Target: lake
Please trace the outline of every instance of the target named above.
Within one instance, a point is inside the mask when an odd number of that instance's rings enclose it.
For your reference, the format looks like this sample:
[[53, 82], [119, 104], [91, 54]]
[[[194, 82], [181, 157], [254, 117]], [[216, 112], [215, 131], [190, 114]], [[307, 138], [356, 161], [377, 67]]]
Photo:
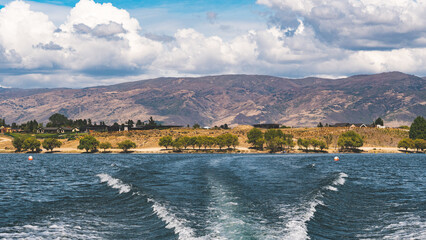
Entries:
[[27, 154], [1, 154], [0, 162], [0, 238], [11, 239], [174, 239], [400, 239], [426, 239], [426, 154], [339, 154], [340, 162], [333, 161], [334, 155], [326, 154], [275, 155], [261, 154], [168, 154], [162, 155], [110, 154], [33, 154], [34, 160], [29, 162]]

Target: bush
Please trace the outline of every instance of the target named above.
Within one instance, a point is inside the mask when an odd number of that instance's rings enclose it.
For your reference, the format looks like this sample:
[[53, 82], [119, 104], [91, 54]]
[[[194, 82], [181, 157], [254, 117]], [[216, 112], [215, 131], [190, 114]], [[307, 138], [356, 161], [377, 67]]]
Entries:
[[122, 149], [123, 149], [123, 151], [127, 153], [129, 149], [134, 148], [136, 148], [136, 143], [135, 143], [130, 140], [125, 140], [123, 141], [119, 143], [118, 142], [118, 147]]
[[89, 152], [89, 149], [92, 152], [96, 151], [99, 146], [99, 142], [94, 136], [90, 135], [87, 135], [80, 139], [80, 143], [77, 148], [82, 150], [83, 149], [87, 150], [85, 151], [88, 152]]
[[54, 138], [48, 138], [44, 140], [42, 145], [46, 150], [50, 150], [52, 153], [54, 148], [58, 148], [63, 144], [60, 141]]
[[363, 144], [363, 139], [360, 135], [353, 131], [349, 131], [340, 135], [338, 139], [338, 147], [339, 145], [342, 149], [343, 148], [355, 149], [362, 146]]
[[23, 143], [24, 145], [25, 138], [21, 136], [17, 136], [13, 139], [12, 143], [16, 150], [16, 152], [21, 152], [23, 148]]
[[104, 153], [106, 150], [107, 149], [108, 149], [112, 148], [112, 144], [109, 142], [102, 142], [101, 144], [100, 142], [99, 148], [104, 149]]
[[414, 142], [413, 140], [408, 138], [406, 138], [402, 139], [398, 144], [397, 147], [400, 148], [405, 148], [406, 152], [408, 149], [408, 148], [413, 149], [414, 147]]
[[165, 136], [161, 138], [160, 138], [159, 142], [159, 146], [164, 147], [167, 149], [168, 149], [168, 147], [173, 145], [173, 140], [171, 136]]
[[40, 149], [41, 143], [35, 137], [31, 137], [26, 139], [25, 140], [23, 143], [23, 149], [26, 150], [31, 150], [32, 152], [39, 151]]
[[426, 140], [422, 139], [418, 139], [414, 140], [414, 147], [415, 147], [418, 152], [419, 150], [419, 148], [422, 152], [425, 148], [426, 150]]
[[265, 142], [264, 138], [263, 138], [264, 136], [261, 130], [257, 128], [253, 128], [247, 133], [248, 143], [252, 145], [255, 149], [262, 150], [263, 150], [263, 146]]

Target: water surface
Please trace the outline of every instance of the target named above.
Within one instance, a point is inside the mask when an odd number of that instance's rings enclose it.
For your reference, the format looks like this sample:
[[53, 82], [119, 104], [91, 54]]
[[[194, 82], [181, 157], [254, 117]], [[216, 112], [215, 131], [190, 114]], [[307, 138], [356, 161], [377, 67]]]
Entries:
[[34, 155], [34, 161], [27, 161], [27, 155], [15, 154], [0, 155], [0, 238], [13, 239], [27, 238], [44, 239], [60, 238], [77, 239], [378, 239], [426, 239], [426, 155], [382, 154], [343, 154], [338, 162], [333, 161], [334, 155], [210, 155], [206, 154], [152, 155], [97, 154], [53, 155], [46, 154]]

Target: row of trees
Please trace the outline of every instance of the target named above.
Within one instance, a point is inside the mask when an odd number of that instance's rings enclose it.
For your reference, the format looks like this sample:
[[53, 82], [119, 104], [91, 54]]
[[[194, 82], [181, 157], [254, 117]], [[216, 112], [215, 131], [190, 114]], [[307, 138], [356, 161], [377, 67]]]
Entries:
[[[81, 150], [86, 150], [86, 152], [95, 152], [99, 149], [97, 148], [104, 149], [104, 153], [108, 149], [112, 148], [112, 144], [108, 142], [99, 142], [94, 136], [90, 135], [87, 135], [80, 139], [79, 145], [76, 147]], [[119, 143], [118, 142], [117, 147], [121, 149], [126, 153], [131, 149], [136, 147], [136, 143], [130, 140], [125, 140]]]
[[426, 150], [426, 121], [422, 116], [418, 116], [413, 122], [410, 127], [409, 136], [409, 138], [405, 138], [401, 140], [398, 144], [398, 148], [405, 148], [406, 152], [409, 149], [416, 149], [416, 151], [420, 151], [418, 150], [424, 151], [425, 148]]
[[52, 152], [54, 148], [58, 148], [63, 144], [58, 140], [53, 138], [49, 138], [45, 139], [42, 143], [34, 137], [26, 137], [28, 138], [20, 137], [15, 137], [12, 143], [15, 148], [17, 152], [26, 151], [30, 150], [32, 152], [39, 152], [41, 151], [40, 146], [41, 146], [47, 150]]
[[[28, 137], [26, 138], [17, 136], [19, 137], [15, 137], [12, 143], [16, 150], [16, 152], [28, 151], [35, 152], [41, 152], [41, 146], [48, 151], [53, 152], [53, 149], [62, 147], [62, 142], [54, 138], [48, 138], [41, 142], [34, 137]], [[81, 150], [86, 150], [86, 152], [95, 152], [99, 149], [104, 149], [104, 153], [108, 149], [112, 148], [112, 144], [108, 142], [99, 142], [95, 137], [90, 135], [87, 135], [80, 139], [79, 144], [77, 148]], [[136, 148], [136, 144], [130, 140], [125, 140], [118, 143], [117, 146], [118, 148], [123, 149], [124, 152], [128, 152], [129, 149]]]
[[173, 139], [172, 136], [166, 136], [159, 139], [159, 146], [165, 147], [167, 149], [171, 147], [176, 150], [179, 151], [183, 149], [186, 149], [191, 146], [194, 150], [197, 146], [199, 150], [203, 147], [205, 149], [209, 148], [210, 149], [216, 146], [220, 149], [225, 148], [223, 147], [231, 148], [231, 145], [235, 149], [239, 144], [238, 136], [229, 133], [225, 133], [216, 137], [206, 136], [199, 136], [195, 137], [183, 136]]
[[404, 138], [406, 139], [402, 139], [398, 144], [398, 148], [405, 148], [406, 152], [409, 149], [416, 149], [416, 151], [420, 151], [418, 150], [424, 151], [425, 148], [426, 150], [426, 140], [422, 139], [415, 139], [415, 140], [408, 138]]
[[[248, 141], [254, 149], [263, 150], [266, 143], [266, 149], [272, 152], [282, 151], [286, 149], [292, 149], [295, 145], [292, 134], [284, 134], [281, 130], [277, 129], [270, 129], [263, 133], [260, 129], [254, 128], [247, 133]], [[363, 138], [358, 134], [353, 131], [349, 131], [340, 135], [338, 139], [338, 146], [344, 149], [355, 149], [363, 145]], [[307, 150], [311, 147], [315, 150], [318, 149], [322, 150], [327, 148], [331, 143], [333, 138], [332, 135], [325, 135], [324, 140], [312, 139], [304, 139], [302, 138], [298, 139], [297, 144], [300, 148]]]
[[253, 148], [260, 150], [263, 150], [265, 143], [267, 149], [272, 152], [282, 151], [286, 149], [293, 148], [295, 144], [294, 145], [293, 139], [293, 135], [289, 134], [284, 134], [281, 130], [277, 129], [268, 129], [264, 134], [259, 128], [252, 128], [247, 134], [248, 139], [248, 143], [252, 144]]
[[321, 140], [313, 139], [307, 139], [299, 138], [297, 142], [298, 146], [301, 147], [305, 148], [305, 150], [308, 150], [311, 145], [313, 149], [315, 152], [318, 147], [321, 151], [327, 148], [328, 148], [326, 142]]

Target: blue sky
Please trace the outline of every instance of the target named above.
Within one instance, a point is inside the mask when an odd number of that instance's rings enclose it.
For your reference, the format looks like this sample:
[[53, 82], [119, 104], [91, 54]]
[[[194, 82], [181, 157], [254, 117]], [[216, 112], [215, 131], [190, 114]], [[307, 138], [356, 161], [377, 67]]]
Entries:
[[396, 71], [426, 76], [426, 18], [426, 1], [400, 0], [376, 1], [368, 0], [245, 0], [229, 1], [223, 0], [209, 1], [205, 0], [179, 1], [162, 0], [154, 1], [95, 1], [91, 0], [71, 1], [24, 1], [0, 0], [0, 39], [0, 87], [83, 87], [167, 76], [197, 76], [221, 74], [262, 74], [298, 78], [310, 76], [333, 77]]

